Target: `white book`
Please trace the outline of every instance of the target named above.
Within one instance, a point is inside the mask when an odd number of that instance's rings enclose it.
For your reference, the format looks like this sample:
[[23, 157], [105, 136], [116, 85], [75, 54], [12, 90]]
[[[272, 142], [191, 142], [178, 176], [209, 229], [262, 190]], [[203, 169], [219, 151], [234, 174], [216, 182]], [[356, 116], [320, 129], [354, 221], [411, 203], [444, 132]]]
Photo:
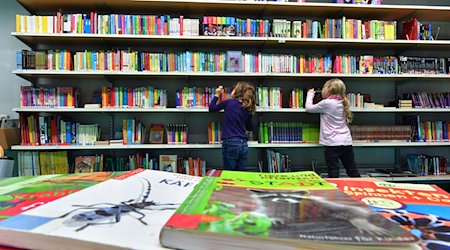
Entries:
[[0, 244], [19, 248], [36, 249], [119, 249], [125, 248], [140, 249], [161, 249], [159, 242], [159, 235], [161, 228], [198, 183], [201, 178], [187, 175], [150, 170], [137, 170], [132, 172], [123, 179], [111, 179], [57, 200], [28, 211], [0, 222]]

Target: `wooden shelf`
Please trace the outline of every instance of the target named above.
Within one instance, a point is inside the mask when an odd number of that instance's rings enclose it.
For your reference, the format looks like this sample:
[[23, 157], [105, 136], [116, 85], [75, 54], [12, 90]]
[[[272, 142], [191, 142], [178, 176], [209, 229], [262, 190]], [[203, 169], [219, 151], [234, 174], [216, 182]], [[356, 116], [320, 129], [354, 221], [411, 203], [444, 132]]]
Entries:
[[[56, 107], [52, 108], [42, 107], [26, 107], [22, 108], [14, 108], [13, 111], [20, 113], [209, 113], [208, 108], [74, 108]], [[394, 108], [396, 109], [387, 108], [385, 109], [350, 109], [355, 113], [450, 113], [450, 108], [422, 108], [402, 109]], [[306, 113], [305, 108], [283, 108], [279, 109], [261, 108], [257, 108], [257, 113]]]
[[148, 43], [150, 39], [152, 43], [156, 43], [176, 45], [186, 45], [186, 43], [199, 46], [207, 45], [214, 41], [214, 46], [229, 45], [263, 46], [263, 45], [280, 46], [284, 47], [289, 46], [318, 46], [328, 48], [344, 46], [347, 48], [395, 49], [405, 49], [413, 47], [423, 49], [445, 49], [450, 48], [450, 40], [423, 41], [421, 40], [373, 40], [351, 39], [323, 39], [301, 38], [261, 37], [231, 37], [209, 36], [171, 36], [149, 35], [127, 35], [105, 34], [74, 34], [64, 33], [60, 34], [46, 33], [29, 33], [11, 32], [11, 35], [16, 37], [23, 42], [31, 47], [41, 44], [47, 44], [61, 45], [76, 44], [89, 42], [93, 44], [103, 43], [108, 44], [141, 44]]
[[[31, 150], [103, 150], [144, 149], [216, 149], [221, 148], [221, 144], [181, 144], [177, 145], [173, 144], [139, 144], [137, 145], [99, 145], [101, 146], [89, 145], [83, 146], [79, 145], [33, 146], [22, 146], [20, 145], [12, 146], [12, 150], [26, 151]], [[353, 143], [353, 147], [409, 147], [450, 146], [450, 142], [431, 142], [427, 143], [423, 142], [400, 142], [396, 143]], [[312, 148], [323, 147], [317, 143], [270, 143], [266, 144], [249, 142], [248, 147], [251, 148]]]
[[362, 5], [319, 3], [290, 3], [268, 2], [232, 1], [227, 0], [221, 1], [195, 0], [186, 1], [180, 0], [68, 0], [64, 1], [52, 0], [18, 0], [19, 3], [32, 13], [53, 13], [60, 8], [65, 12], [78, 11], [90, 11], [94, 10], [102, 12], [115, 13], [127, 12], [128, 13], [159, 13], [191, 15], [214, 15], [219, 14], [257, 16], [259, 17], [274, 16], [299, 17], [303, 16], [318, 17], [338, 17], [345, 16], [349, 18], [353, 18], [399, 20], [414, 16], [423, 21], [450, 21], [450, 7], [444, 6], [402, 5]]
[[142, 77], [155, 76], [162, 77], [166, 76], [177, 77], [272, 77], [303, 78], [330, 78], [334, 77], [345, 78], [381, 79], [450, 79], [450, 74], [388, 74], [348, 74], [326, 73], [321, 74], [315, 73], [267, 73], [233, 72], [158, 72], [136, 71], [101, 71], [99, 70], [83, 71], [51, 70], [14, 70], [12, 73], [25, 78], [32, 78], [45, 76], [62, 77], [101, 77], [105, 76], [114, 77], [114, 76], [121, 77], [127, 76], [132, 77]]

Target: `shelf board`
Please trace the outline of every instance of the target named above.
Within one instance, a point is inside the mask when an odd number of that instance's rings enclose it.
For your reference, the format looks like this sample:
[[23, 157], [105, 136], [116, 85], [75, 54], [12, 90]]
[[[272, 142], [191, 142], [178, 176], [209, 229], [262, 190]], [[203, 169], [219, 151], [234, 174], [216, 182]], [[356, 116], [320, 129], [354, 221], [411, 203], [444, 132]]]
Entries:
[[441, 146], [450, 146], [450, 142], [375, 142], [371, 143], [367, 142], [353, 142], [353, 146], [356, 147], [420, 147]]
[[20, 113], [37, 113], [41, 112], [50, 113], [189, 113], [197, 113], [208, 112], [208, 108], [91, 108], [70, 108], [58, 107], [54, 108], [36, 107], [28, 107], [24, 108], [14, 108], [13, 111]]
[[160, 13], [189, 15], [200, 14], [206, 14], [210, 15], [217, 14], [242, 15], [263, 17], [270, 16], [283, 16], [300, 17], [304, 16], [325, 17], [338, 17], [345, 16], [349, 18], [354, 18], [396, 20], [407, 18], [413, 15], [423, 21], [450, 21], [450, 7], [444, 6], [402, 5], [367, 5], [345, 4], [317, 3], [258, 2], [242, 1], [235, 1], [225, 0], [221, 1], [195, 0], [186, 1], [180, 0], [68, 0], [64, 1], [52, 0], [18, 0], [19, 3], [32, 13], [51, 13], [60, 8], [65, 12], [74, 11], [89, 11], [96, 10], [101, 12], [116, 13], [126, 12], [129, 13]]
[[[12, 146], [12, 150], [26, 151], [29, 150], [112, 150], [135, 149], [217, 149], [221, 148], [221, 144], [181, 144], [177, 145], [173, 144], [140, 144], [136, 145], [98, 145], [100, 146], [90, 145], [85, 146], [79, 145], [68, 145], [46, 146], [22, 146], [20, 145]], [[353, 147], [415, 147], [444, 146], [450, 146], [450, 142], [397, 142], [399, 143], [392, 142], [380, 143], [353, 143]], [[317, 143], [268, 143], [266, 144], [249, 142], [248, 147], [251, 148], [310, 148], [323, 147]]]
[[43, 76], [64, 77], [70, 76], [73, 77], [100, 77], [104, 76], [115, 77], [113, 76], [122, 77], [126, 76], [133, 77], [146, 77], [151, 76], [166, 77], [170, 76], [175, 77], [276, 77], [299, 78], [331, 78], [335, 77], [346, 78], [382, 79], [450, 79], [450, 74], [348, 74], [326, 73], [321, 74], [317, 73], [272, 73], [238, 72], [159, 72], [137, 71], [103, 71], [99, 70], [81, 71], [53, 70], [14, 70], [12, 73], [25, 78], [34, 78]]
[[80, 145], [58, 145], [52, 146], [54, 145], [42, 146], [12, 146], [11, 149], [14, 150], [75, 150], [99, 150], [132, 149], [208, 149], [221, 148], [221, 144], [137, 144], [135, 145], [88, 145], [84, 146]]
[[239, 45], [260, 46], [266, 44], [273, 45], [312, 46], [331, 47], [344, 46], [350, 48], [360, 48], [364, 47], [386, 49], [397, 49], [413, 47], [417, 47], [423, 49], [441, 49], [450, 48], [450, 40], [423, 41], [421, 40], [373, 40], [351, 39], [323, 39], [301, 38], [262, 37], [232, 37], [210, 36], [172, 36], [150, 35], [127, 35], [105, 34], [74, 34], [64, 33], [60, 34], [46, 33], [29, 33], [11, 32], [11, 35], [16, 37], [28, 45], [33, 46], [40, 44], [75, 44], [89, 41], [93, 43], [98, 43], [102, 42], [111, 43], [128, 43], [126, 44], [142, 42], [147, 44], [150, 39], [154, 43], [169, 44], [176, 45], [189, 43], [197, 45], [203, 45], [214, 44], [214, 46], [227, 45]]
[[[22, 108], [13, 108], [12, 111], [19, 113], [95, 113], [209, 113], [208, 108], [74, 108], [56, 107], [52, 108], [42, 107], [24, 107]], [[450, 112], [450, 108], [425, 108], [399, 109], [397, 108], [393, 109], [389, 108], [381, 109], [355, 109], [351, 109], [352, 112], [357, 113], [446, 113]], [[279, 109], [263, 108], [257, 108], [257, 113], [306, 113], [305, 108], [283, 108]]]

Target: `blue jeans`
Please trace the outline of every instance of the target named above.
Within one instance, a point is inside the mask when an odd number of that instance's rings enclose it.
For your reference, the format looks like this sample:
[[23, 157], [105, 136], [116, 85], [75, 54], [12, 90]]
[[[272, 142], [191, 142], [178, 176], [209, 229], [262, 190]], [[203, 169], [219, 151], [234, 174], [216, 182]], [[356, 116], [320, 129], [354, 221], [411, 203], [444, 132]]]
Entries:
[[228, 139], [224, 139], [222, 143], [223, 167], [224, 170], [236, 170], [240, 171], [245, 170], [247, 163], [248, 145], [246, 139], [236, 138], [232, 138]]

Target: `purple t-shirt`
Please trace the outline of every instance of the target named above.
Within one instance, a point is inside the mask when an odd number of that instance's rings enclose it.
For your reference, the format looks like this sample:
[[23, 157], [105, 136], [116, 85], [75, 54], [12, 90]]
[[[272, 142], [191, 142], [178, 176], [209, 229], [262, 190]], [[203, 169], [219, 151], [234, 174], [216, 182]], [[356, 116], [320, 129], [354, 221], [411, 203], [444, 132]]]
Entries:
[[209, 106], [209, 111], [213, 112], [217, 112], [223, 109], [224, 111], [224, 118], [222, 124], [222, 139], [238, 138], [247, 139], [245, 132], [245, 128], [250, 131], [253, 130], [252, 115], [247, 109], [243, 108], [241, 102], [236, 99], [228, 99], [221, 102], [217, 104], [218, 97], [215, 96], [212, 100]]

